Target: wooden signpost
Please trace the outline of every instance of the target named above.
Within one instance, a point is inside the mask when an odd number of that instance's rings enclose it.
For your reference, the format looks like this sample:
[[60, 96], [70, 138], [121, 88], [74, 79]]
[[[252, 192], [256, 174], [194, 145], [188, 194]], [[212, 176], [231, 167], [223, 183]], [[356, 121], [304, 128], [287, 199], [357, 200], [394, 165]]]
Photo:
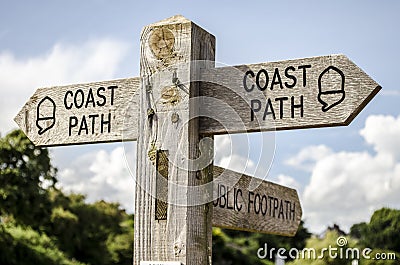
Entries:
[[[256, 232], [278, 234], [288, 236], [294, 236], [296, 233], [301, 220], [302, 212], [298, 195], [296, 190], [276, 184], [271, 182], [263, 181], [254, 189], [250, 189], [250, 184], [252, 177], [226, 169], [220, 167], [214, 166], [214, 198], [213, 205], [214, 209], [213, 214], [213, 226], [224, 228]], [[223, 173], [224, 177], [220, 178]]]
[[[138, 103], [135, 99], [139, 88], [139, 78], [127, 78], [118, 80], [44, 88], [38, 89], [17, 115], [14, 120], [35, 145], [40, 146], [56, 146], [65, 145], [122, 141], [124, 136], [124, 140], [136, 140], [138, 127]], [[129, 104], [131, 111], [128, 115], [132, 115], [136, 118], [131, 120], [135, 123], [128, 126], [125, 122], [126, 110]]]
[[[176, 16], [145, 27], [141, 35], [141, 51], [140, 70], [141, 86], [139, 96], [139, 132], [138, 137], [135, 208], [135, 221], [134, 258], [136, 265], [141, 261], [179, 261], [185, 264], [208, 264], [211, 253], [211, 220], [212, 212], [208, 204], [196, 204], [199, 193], [189, 192], [189, 187], [201, 186], [212, 180], [211, 162], [204, 169], [194, 168], [189, 164], [199, 156], [199, 145], [200, 139], [198, 119], [194, 118], [199, 110], [189, 100], [199, 95], [199, 84], [191, 81], [198, 78], [198, 71], [190, 62], [196, 60], [207, 60], [214, 61], [215, 47], [215, 37], [182, 16]], [[185, 87], [175, 85], [179, 80]], [[166, 197], [153, 199], [162, 194]]]
[[211, 264], [211, 230], [213, 225], [225, 228], [293, 236], [298, 228], [303, 213], [296, 190], [260, 180], [257, 187], [251, 187], [252, 177], [225, 169], [213, 166], [213, 135], [219, 134], [335, 126], [348, 125], [380, 89], [379, 85], [346, 57], [342, 55], [335, 55], [276, 62], [218, 68], [214, 68], [215, 50], [215, 37], [182, 16], [176, 16], [144, 27], [141, 36], [140, 77], [83, 84], [38, 89], [17, 115], [15, 121], [36, 146], [48, 146], [97, 143], [132, 140], [137, 140], [137, 167], [135, 205], [135, 223], [134, 264]]
[[[218, 105], [210, 106], [206, 103], [203, 107], [208, 117], [219, 117], [218, 123], [213, 119], [204, 118], [201, 123], [200, 132], [207, 134], [211, 134], [264, 131], [325, 127], [348, 125], [375, 95], [382, 88], [344, 55], [330, 55], [311, 58], [237, 66], [232, 67], [238, 70], [233, 71], [231, 67], [208, 69], [203, 73], [203, 80], [207, 80], [201, 88], [202, 96], [215, 98], [224, 102], [233, 108], [234, 112], [240, 116], [240, 120], [244, 125], [244, 130], [228, 117], [217, 114], [224, 112], [224, 106]], [[225, 129], [220, 125], [224, 123]]]

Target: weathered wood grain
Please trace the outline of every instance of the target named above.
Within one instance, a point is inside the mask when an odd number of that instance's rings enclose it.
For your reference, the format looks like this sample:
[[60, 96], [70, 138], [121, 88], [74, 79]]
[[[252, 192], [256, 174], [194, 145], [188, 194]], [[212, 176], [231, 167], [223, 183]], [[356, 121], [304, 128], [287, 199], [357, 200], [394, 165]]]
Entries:
[[15, 117], [16, 122], [34, 144], [38, 146], [48, 146], [111, 142], [137, 139], [138, 117], [138, 100], [139, 77], [108, 81], [43, 88], [38, 89]]
[[[203, 82], [200, 92], [202, 97], [215, 99], [213, 100], [203, 100], [201, 112], [206, 118], [201, 119], [200, 132], [204, 134], [216, 134], [294, 129], [324, 127], [348, 125], [376, 94], [382, 88], [356, 65], [343, 55], [331, 55], [317, 57], [283, 61], [209, 69], [204, 71], [201, 78]], [[221, 104], [214, 104], [215, 100], [220, 100]], [[259, 80], [259, 88], [256, 82], [258, 74]], [[252, 108], [254, 115], [252, 119]]]
[[[206, 174], [211, 171], [212, 163], [202, 170], [193, 168], [192, 161], [199, 157], [199, 143], [201, 139], [198, 132], [198, 120], [196, 116], [200, 106], [189, 103], [190, 98], [198, 96], [199, 85], [190, 81], [197, 78], [200, 72], [189, 62], [200, 59], [214, 61], [215, 38], [182, 16], [175, 16], [144, 28], [141, 35], [141, 56], [140, 73], [141, 83], [139, 103], [140, 107], [137, 158], [137, 170], [135, 204], [135, 221], [134, 264], [138, 265], [141, 261], [178, 261], [186, 265], [202, 265], [209, 264], [211, 259], [211, 210], [209, 204], [196, 204], [196, 194], [189, 192], [189, 188], [204, 184], [212, 179], [212, 174]], [[155, 210], [164, 211], [155, 207], [164, 207], [160, 199], [168, 199], [166, 220], [157, 220]], [[168, 165], [157, 158], [157, 153], [167, 154]], [[178, 79], [185, 87], [177, 85]], [[163, 196], [167, 190], [167, 198]], [[162, 168], [164, 172], [157, 173]], [[163, 190], [162, 194], [156, 193]], [[168, 174], [165, 178], [166, 170]]]
[[[194, 80], [200, 81], [198, 112], [201, 117], [199, 124], [199, 133], [203, 135], [311, 128], [348, 125], [379, 91], [381, 87], [343, 54], [284, 61], [208, 69]], [[139, 97], [137, 93], [140, 78], [125, 79], [85, 84], [38, 89], [14, 119], [37, 146], [49, 146], [106, 142], [137, 139]], [[188, 60], [179, 61], [184, 50], [183, 41], [167, 40], [161, 50], [155, 47], [155, 41], [163, 34], [170, 37], [166, 30], [157, 29], [147, 49], [150, 56], [146, 62], [147, 68], [146, 77], [175, 64], [189, 62]], [[102, 107], [94, 106], [90, 102], [88, 107], [66, 109], [64, 102], [67, 91], [75, 92], [81, 89], [87, 98], [89, 89], [93, 89], [95, 101], [100, 100], [96, 94], [99, 87], [107, 88], [118, 84], [114, 97], [114, 105], [110, 106], [109, 102]], [[56, 108], [54, 126], [40, 135], [37, 123], [37, 106], [46, 96], [54, 100]], [[163, 91], [154, 91], [154, 96], [160, 98], [164, 103], [169, 100], [177, 100], [161, 98], [161, 94], [166, 92], [178, 95], [180, 90], [168, 85]], [[101, 113], [106, 121], [111, 114], [111, 131], [107, 132], [108, 124], [101, 133]], [[69, 129], [72, 115], [77, 117], [77, 125], [73, 127], [71, 136]], [[170, 51], [172, 43], [181, 49], [181, 55]], [[88, 115], [99, 115], [92, 131], [92, 119]], [[49, 102], [45, 102], [42, 107], [44, 113], [49, 112]], [[66, 96], [69, 105], [74, 98], [74, 94]], [[160, 111], [166, 111], [168, 104], [161, 104]], [[39, 123], [51, 124], [51, 120], [43, 120]], [[86, 128], [82, 121], [84, 114], [86, 118]], [[189, 95], [183, 93], [182, 97], [186, 99]], [[105, 90], [102, 95], [109, 96]], [[165, 58], [159, 59], [162, 54]]]
[[[263, 233], [284, 235], [287, 236], [295, 236], [302, 217], [302, 210], [297, 192], [296, 190], [270, 182], [255, 178], [226, 169], [214, 166], [214, 198], [219, 198], [213, 201], [213, 226], [217, 227]], [[254, 188], [250, 185], [251, 181], [258, 182], [258, 185]]]

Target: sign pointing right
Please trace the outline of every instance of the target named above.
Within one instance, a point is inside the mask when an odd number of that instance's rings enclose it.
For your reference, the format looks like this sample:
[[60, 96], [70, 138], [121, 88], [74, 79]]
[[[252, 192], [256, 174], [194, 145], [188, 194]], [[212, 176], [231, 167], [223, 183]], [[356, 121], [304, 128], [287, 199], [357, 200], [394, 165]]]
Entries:
[[[217, 134], [259, 131], [280, 130], [348, 125], [355, 117], [379, 91], [381, 87], [357, 66], [344, 55], [331, 55], [317, 57], [266, 63], [207, 69], [203, 73], [202, 78], [203, 82], [200, 93], [207, 98], [212, 98], [216, 100], [204, 100], [201, 107], [202, 115], [209, 118], [202, 118], [200, 132], [207, 134]], [[217, 105], [213, 102], [223, 102]]]

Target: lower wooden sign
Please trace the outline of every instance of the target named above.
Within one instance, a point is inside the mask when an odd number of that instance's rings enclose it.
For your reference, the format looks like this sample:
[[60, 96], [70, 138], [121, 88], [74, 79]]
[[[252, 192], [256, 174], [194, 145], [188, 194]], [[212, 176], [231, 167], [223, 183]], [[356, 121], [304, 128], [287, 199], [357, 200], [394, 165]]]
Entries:
[[[215, 199], [213, 202], [213, 226], [230, 229], [290, 236], [295, 236], [302, 217], [302, 210], [296, 189], [286, 187], [270, 182], [259, 179], [216, 166], [214, 166], [214, 186], [213, 190]], [[251, 189], [251, 181], [259, 182], [256, 188]]]

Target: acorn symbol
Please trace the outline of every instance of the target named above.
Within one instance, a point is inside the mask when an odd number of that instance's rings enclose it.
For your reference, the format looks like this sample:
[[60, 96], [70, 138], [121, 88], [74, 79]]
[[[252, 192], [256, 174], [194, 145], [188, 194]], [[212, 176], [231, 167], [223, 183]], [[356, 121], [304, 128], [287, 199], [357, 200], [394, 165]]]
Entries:
[[322, 105], [322, 111], [325, 112], [337, 105], [341, 103], [345, 98], [344, 83], [345, 85], [345, 76], [341, 70], [333, 66], [330, 66], [324, 70], [320, 75], [318, 79], [318, 85], [319, 89], [318, 100]]
[[46, 96], [39, 103], [37, 107], [37, 114], [36, 125], [38, 128], [38, 134], [41, 135], [54, 126], [55, 122], [55, 113], [56, 107], [55, 103], [50, 97]]

